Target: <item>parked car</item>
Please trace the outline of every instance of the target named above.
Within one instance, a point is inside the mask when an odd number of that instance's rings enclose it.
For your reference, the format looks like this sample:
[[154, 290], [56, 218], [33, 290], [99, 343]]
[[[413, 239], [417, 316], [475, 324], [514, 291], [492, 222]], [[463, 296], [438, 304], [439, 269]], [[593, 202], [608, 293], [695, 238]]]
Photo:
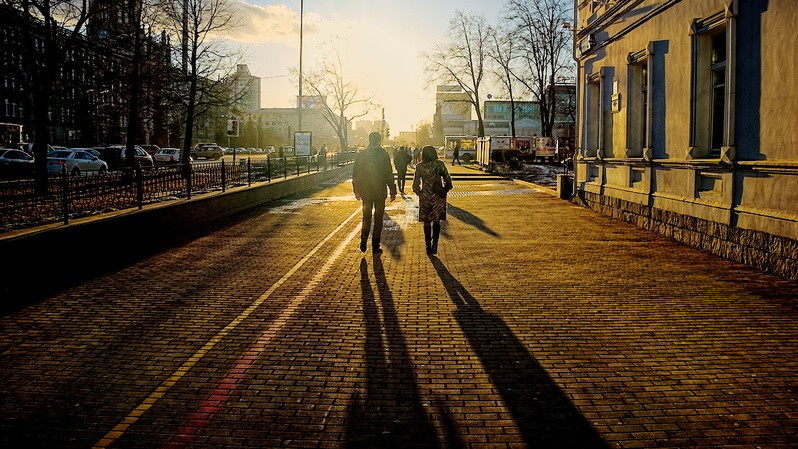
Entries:
[[279, 155], [280, 157], [284, 157], [293, 156], [294, 154], [294, 147], [292, 146], [284, 145], [282, 146], [281, 146]]
[[92, 148], [70, 148], [73, 149], [77, 149], [82, 150], [88, 152], [93, 155], [98, 157], [99, 158], [101, 154], [99, 150], [100, 149]]
[[[157, 164], [177, 164], [181, 163], [181, 150], [177, 148], [163, 148], [153, 155], [154, 162]], [[189, 162], [193, 162], [193, 158], [189, 156]]]
[[15, 178], [29, 177], [33, 175], [34, 171], [34, 158], [23, 151], [16, 149], [6, 149], [0, 149], [0, 177]]
[[[118, 170], [125, 166], [125, 155], [126, 147], [123, 145], [114, 145], [101, 148], [100, 150], [100, 158], [107, 163], [110, 170]], [[154, 167], [154, 162], [151, 156], [142, 148], [137, 145], [134, 148], [134, 159], [139, 163], [142, 168]]]
[[205, 144], [194, 148], [191, 151], [191, 158], [196, 159], [201, 158], [218, 160], [225, 154], [224, 150], [220, 146], [216, 145], [209, 144]]
[[274, 146], [269, 145], [264, 148], [264, 152], [267, 154], [271, 154], [276, 152], [276, 150]]
[[102, 160], [88, 152], [81, 150], [59, 150], [49, 153], [47, 159], [48, 173], [60, 173], [64, 167], [67, 173], [75, 176], [83, 173], [90, 172], [105, 173], [108, 169], [108, 164]]
[[[20, 150], [30, 155], [33, 155], [33, 143], [19, 143], [17, 144], [16, 145], [16, 149]], [[49, 153], [55, 150], [54, 149], [51, 145], [47, 144], [48, 152]]]
[[140, 145], [140, 147], [145, 150], [148, 154], [153, 155], [157, 153], [161, 148], [157, 145], [151, 144], [144, 144]]

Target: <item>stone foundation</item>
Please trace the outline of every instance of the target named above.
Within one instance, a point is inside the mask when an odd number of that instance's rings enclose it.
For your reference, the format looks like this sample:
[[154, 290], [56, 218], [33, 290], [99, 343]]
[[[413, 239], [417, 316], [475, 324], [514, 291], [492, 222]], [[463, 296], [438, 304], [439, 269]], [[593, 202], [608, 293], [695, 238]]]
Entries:
[[798, 280], [798, 241], [758, 231], [738, 228], [727, 225], [630, 202], [615, 198], [580, 191], [578, 196], [574, 198], [575, 202], [598, 212], [674, 239], [683, 243], [744, 264], [748, 266], [794, 280]]

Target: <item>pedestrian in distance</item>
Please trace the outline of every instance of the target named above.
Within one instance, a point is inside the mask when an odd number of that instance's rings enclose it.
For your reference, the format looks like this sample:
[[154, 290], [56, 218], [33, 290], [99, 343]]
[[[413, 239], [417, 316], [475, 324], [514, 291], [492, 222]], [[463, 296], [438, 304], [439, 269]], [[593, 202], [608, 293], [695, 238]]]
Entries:
[[412, 188], [419, 198], [419, 214], [418, 221], [423, 223], [423, 227], [427, 254], [437, 254], [441, 226], [440, 221], [446, 220], [447, 192], [453, 188], [452, 179], [443, 162], [439, 160], [436, 149], [431, 146], [425, 146], [422, 150], [422, 162], [416, 166]]
[[394, 200], [396, 196], [396, 189], [389, 155], [381, 146], [381, 133], [374, 132], [369, 135], [369, 146], [356, 155], [353, 170], [353, 188], [356, 198], [362, 201], [362, 223], [360, 247], [361, 251], [366, 252], [368, 238], [371, 232], [372, 250], [376, 254], [382, 252], [380, 245], [386, 198], [390, 192], [390, 201]]
[[418, 164], [420, 162], [421, 156], [420, 158], [421, 152], [417, 147], [413, 149], [412, 154], [412, 162], [414, 166]]
[[459, 158], [460, 148], [459, 143], [455, 145], [452, 156], [452, 164], [453, 166], [457, 164], [462, 165], [462, 164]]
[[411, 156], [407, 148], [403, 146], [394, 152], [394, 165], [396, 169], [398, 188], [401, 194], [405, 195], [405, 188], [407, 171], [408, 165], [411, 161]]

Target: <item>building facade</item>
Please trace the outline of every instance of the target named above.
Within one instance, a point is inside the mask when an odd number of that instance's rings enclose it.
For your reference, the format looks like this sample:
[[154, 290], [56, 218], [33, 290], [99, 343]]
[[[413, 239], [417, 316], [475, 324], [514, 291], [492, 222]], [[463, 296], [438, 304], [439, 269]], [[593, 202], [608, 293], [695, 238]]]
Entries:
[[474, 135], [476, 132], [476, 127], [472, 117], [472, 106], [469, 95], [458, 86], [437, 86], [436, 95], [436, 110], [433, 123], [434, 136], [440, 141], [440, 145], [443, 145], [445, 136], [458, 135]]
[[488, 100], [483, 103], [483, 117], [485, 132], [487, 136], [493, 135], [500, 136], [512, 136], [511, 122], [513, 118], [512, 109], [515, 108], [515, 136], [541, 136], [540, 109], [538, 103], [531, 101], [518, 100], [511, 102], [508, 100]]
[[229, 77], [230, 89], [233, 96], [231, 100], [231, 106], [234, 111], [242, 112], [249, 112], [258, 111], [261, 106], [261, 78], [251, 74], [247, 64], [238, 64], [234, 73]]
[[576, 0], [575, 55], [578, 62], [578, 152], [575, 182], [577, 200], [592, 208], [716, 254], [794, 279], [798, 279], [798, 133], [798, 101], [794, 101], [798, 82], [798, 54], [793, 47], [798, 38], [798, 3], [790, 0]]

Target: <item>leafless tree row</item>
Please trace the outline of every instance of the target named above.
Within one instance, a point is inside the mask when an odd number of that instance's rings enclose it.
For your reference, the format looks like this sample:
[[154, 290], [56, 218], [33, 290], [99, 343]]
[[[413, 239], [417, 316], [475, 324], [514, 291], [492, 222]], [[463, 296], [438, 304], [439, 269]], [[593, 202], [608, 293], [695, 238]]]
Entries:
[[[67, 67], [75, 62], [75, 52], [93, 55], [85, 63], [95, 64], [90, 82], [79, 95], [96, 99], [105, 94], [104, 101], [117, 104], [125, 117], [128, 161], [132, 163], [134, 144], [141, 141], [142, 118], [162, 114], [182, 117], [184, 157], [188, 159], [195, 121], [216, 106], [229, 104], [232, 95], [224, 81], [234, 64], [236, 52], [224, 46], [219, 38], [222, 32], [236, 25], [228, 0], [132, 0], [110, 1], [70, 0], [0, 0], [1, 4], [19, 17], [21, 68], [20, 82], [27, 94], [25, 110], [33, 124], [33, 148], [38, 192], [47, 192], [47, 148], [52, 111], [59, 98], [53, 88], [63, 81], [61, 77]], [[71, 101], [88, 101], [83, 98]]]
[[[478, 134], [484, 137], [484, 127], [481, 106], [486, 85], [492, 82], [500, 86], [511, 102], [511, 110], [515, 111], [514, 101], [520, 96], [530, 96], [540, 107], [541, 128], [543, 135], [552, 135], [558, 104], [553, 86], [561, 79], [571, 79], [574, 72], [573, 62], [570, 55], [572, 35], [562, 28], [572, 14], [573, 3], [569, 0], [507, 0], [500, 23], [491, 26], [484, 17], [458, 10], [449, 23], [448, 34], [445, 41], [438, 43], [432, 51], [422, 53], [430, 85], [443, 84], [460, 86], [468, 96], [477, 114]], [[512, 117], [511, 126], [515, 127]]]

